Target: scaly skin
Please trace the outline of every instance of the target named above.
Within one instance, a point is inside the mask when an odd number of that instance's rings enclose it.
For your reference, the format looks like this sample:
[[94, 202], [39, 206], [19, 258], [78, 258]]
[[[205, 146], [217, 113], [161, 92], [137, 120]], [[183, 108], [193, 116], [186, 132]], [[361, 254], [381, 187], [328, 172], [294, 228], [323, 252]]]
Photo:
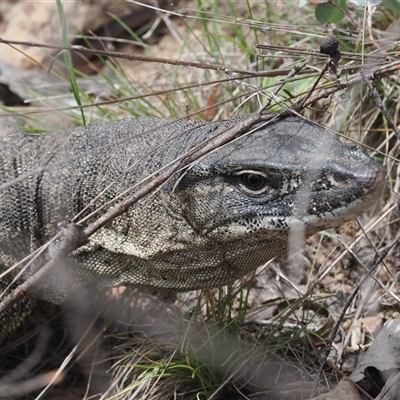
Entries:
[[[299, 118], [290, 117], [264, 127], [261, 123], [254, 133], [243, 136], [205, 157], [193, 166], [174, 177], [155, 194], [136, 204], [124, 214], [91, 236], [88, 244], [73, 252], [67, 264], [57, 269], [37, 289], [35, 296], [58, 304], [69, 293], [88, 281], [94, 281], [101, 286], [131, 285], [170, 291], [180, 291], [224, 285], [243, 276], [277, 255], [286, 252], [289, 234], [299, 231], [303, 239], [321, 230], [337, 226], [356, 217], [374, 202], [382, 191], [384, 175], [382, 167], [364, 153], [343, 144], [322, 129]], [[53, 237], [58, 230], [57, 223], [82, 211], [82, 216], [88, 215], [147, 176], [204, 140], [235, 124], [238, 120], [206, 124], [202, 121], [177, 121], [162, 119], [129, 119], [60, 133], [31, 137], [7, 127], [0, 134], [0, 184], [12, 183], [0, 191], [0, 272], [5, 270]], [[36, 303], [30, 296], [0, 318], [0, 337], [14, 329]], [[32, 274], [49, 257], [45, 253], [23, 273], [21, 280]], [[8, 274], [0, 283], [0, 289], [4, 289], [11, 279]], [[12, 181], [22, 175], [26, 178]]]

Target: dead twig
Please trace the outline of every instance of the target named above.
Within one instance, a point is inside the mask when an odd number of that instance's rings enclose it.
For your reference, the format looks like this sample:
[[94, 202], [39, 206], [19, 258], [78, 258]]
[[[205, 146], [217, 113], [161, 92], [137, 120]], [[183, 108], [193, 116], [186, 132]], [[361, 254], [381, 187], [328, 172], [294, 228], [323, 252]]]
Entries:
[[363, 80], [367, 86], [374, 100], [376, 106], [382, 113], [386, 118], [390, 127], [391, 127], [395, 134], [398, 140], [400, 140], [400, 132], [393, 118], [383, 103], [375, 86], [379, 82], [380, 78], [376, 77], [372, 81], [369, 79], [361, 72]]

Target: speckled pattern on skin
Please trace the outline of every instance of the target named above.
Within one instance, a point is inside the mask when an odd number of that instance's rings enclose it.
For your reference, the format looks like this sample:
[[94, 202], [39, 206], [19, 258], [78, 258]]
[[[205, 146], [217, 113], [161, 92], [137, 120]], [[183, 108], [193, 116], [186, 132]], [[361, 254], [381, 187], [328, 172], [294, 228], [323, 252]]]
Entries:
[[[198, 161], [195, 165], [175, 176], [154, 194], [136, 204], [124, 214], [91, 236], [88, 244], [78, 249], [69, 257], [68, 264], [57, 267], [37, 289], [35, 295], [58, 304], [69, 293], [88, 281], [94, 281], [101, 286], [131, 285], [170, 291], [182, 291], [223, 285], [243, 276], [277, 255], [286, 251], [290, 232], [301, 230], [305, 238], [321, 230], [337, 226], [356, 217], [375, 201], [382, 191], [384, 174], [381, 166], [364, 153], [341, 143], [323, 129], [300, 118], [290, 117], [273, 123], [257, 125], [255, 131], [239, 138]], [[22, 175], [26, 177], [0, 191], [0, 272], [5, 270], [47, 241], [58, 231], [56, 223], [74, 216], [85, 208], [81, 216], [87, 215], [129, 189], [136, 183], [200, 143], [236, 123], [240, 119], [211, 123], [200, 121], [176, 121], [169, 119], [128, 119], [55, 134], [28, 136], [10, 128], [2, 130], [0, 137], [0, 184], [10, 182]], [[0, 337], [15, 328], [35, 304], [34, 298], [27, 298], [0, 317]], [[20, 282], [31, 274], [49, 258], [44, 253], [22, 275]], [[1, 281], [0, 289], [4, 289], [11, 279], [10, 274]]]

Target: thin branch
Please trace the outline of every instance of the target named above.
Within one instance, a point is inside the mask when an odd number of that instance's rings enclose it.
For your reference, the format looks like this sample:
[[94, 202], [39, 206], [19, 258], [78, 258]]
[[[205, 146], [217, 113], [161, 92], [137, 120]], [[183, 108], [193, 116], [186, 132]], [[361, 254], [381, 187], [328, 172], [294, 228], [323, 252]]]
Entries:
[[[381, 98], [380, 97], [378, 92], [375, 87], [371, 82], [371, 80], [366, 78], [365, 74], [361, 73], [362, 75], [363, 80], [366, 84], [374, 100], [374, 102], [376, 106], [382, 113], [386, 118], [390, 127], [391, 127], [395, 134], [398, 140], [400, 140], [400, 132], [393, 118], [383, 103]], [[373, 80], [374, 84], [376, 84], [378, 80], [377, 78]]]
[[34, 47], [47, 48], [62, 51], [67, 50], [73, 52], [88, 54], [131, 60], [155, 63], [203, 69], [234, 73], [256, 76], [270, 76], [268, 77], [280, 76], [284, 74], [290, 73], [291, 69], [281, 70], [257, 72], [227, 67], [221, 64], [213, 64], [162, 58], [135, 54], [131, 54], [120, 52], [92, 49], [79, 45], [73, 45], [65, 47], [35, 42], [17, 41], [0, 38], [0, 43], [12, 45], [20, 45]]

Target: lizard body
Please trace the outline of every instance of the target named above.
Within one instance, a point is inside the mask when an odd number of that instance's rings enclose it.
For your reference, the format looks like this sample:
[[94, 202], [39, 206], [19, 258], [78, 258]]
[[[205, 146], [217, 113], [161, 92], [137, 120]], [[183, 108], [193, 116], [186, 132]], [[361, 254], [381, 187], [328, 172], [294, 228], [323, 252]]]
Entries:
[[[132, 285], [171, 291], [182, 291], [224, 285], [243, 276], [277, 255], [287, 251], [289, 233], [303, 230], [302, 236], [307, 237], [321, 230], [337, 226], [356, 217], [374, 202], [382, 191], [384, 174], [381, 166], [361, 151], [344, 145], [321, 128], [299, 118], [289, 117], [267, 125], [259, 124], [251, 134], [242, 136], [205, 157], [170, 180], [155, 193], [137, 203], [126, 212], [90, 237], [88, 243], [73, 252], [69, 268], [56, 269], [36, 293], [37, 297], [57, 303], [87, 280], [96, 282], [101, 286]], [[98, 207], [111, 204], [116, 196], [130, 192], [132, 186], [205, 140], [237, 123], [240, 119], [211, 123], [200, 121], [176, 121], [165, 119], [127, 119], [54, 134], [31, 136], [10, 128], [0, 133], [0, 273], [51, 239], [58, 230], [56, 223], [79, 213], [83, 216], [91, 215], [89, 222], [99, 216]], [[1, 316], [0, 337], [14, 329], [34, 305], [35, 300], [28, 297]], [[20, 279], [31, 275], [48, 257], [45, 253], [31, 264]], [[1, 290], [11, 281], [8, 274], [0, 283]]]

